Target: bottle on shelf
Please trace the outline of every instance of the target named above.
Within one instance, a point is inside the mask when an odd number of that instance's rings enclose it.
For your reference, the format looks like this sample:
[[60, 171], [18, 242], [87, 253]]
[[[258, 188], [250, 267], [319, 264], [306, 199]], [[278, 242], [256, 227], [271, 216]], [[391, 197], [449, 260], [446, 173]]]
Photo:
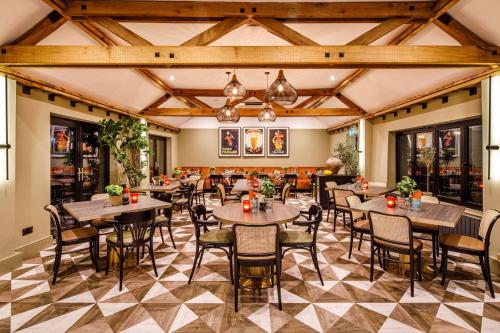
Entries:
[[125, 189], [123, 190], [122, 197], [122, 204], [124, 205], [128, 205], [130, 202], [130, 192], [127, 185], [126, 187], [125, 185]]

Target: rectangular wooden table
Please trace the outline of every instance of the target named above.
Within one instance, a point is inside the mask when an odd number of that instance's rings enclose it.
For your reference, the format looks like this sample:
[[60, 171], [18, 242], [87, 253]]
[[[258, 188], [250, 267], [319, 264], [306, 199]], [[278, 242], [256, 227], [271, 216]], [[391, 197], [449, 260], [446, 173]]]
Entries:
[[453, 228], [458, 224], [465, 209], [463, 206], [444, 204], [422, 203], [421, 210], [405, 209], [399, 207], [393, 208], [387, 208], [386, 198], [376, 198], [365, 202], [355, 208], [350, 208], [354, 211], [366, 213], [369, 211], [374, 211], [387, 214], [396, 215], [403, 215], [409, 217], [412, 222], [428, 223], [429, 224]]
[[135, 187], [130, 190], [132, 192], [166, 192], [173, 191], [180, 187], [181, 183], [178, 181], [174, 181], [170, 183], [172, 184], [166, 185], [151, 185], [141, 186]]
[[[247, 179], [238, 179], [232, 189], [231, 192], [246, 192], [253, 191], [253, 186], [248, 187], [248, 183]], [[259, 181], [259, 187], [262, 182], [259, 178], [258, 183]]]
[[96, 219], [102, 219], [109, 218], [120, 215], [124, 213], [143, 211], [153, 209], [169, 208], [172, 204], [146, 196], [139, 196], [139, 202], [127, 205], [111, 206], [104, 207], [104, 200], [87, 201], [68, 203], [63, 205], [64, 209], [70, 214], [79, 222], [90, 221]]
[[325, 189], [326, 191], [331, 190], [335, 189], [334, 188], [338, 189], [349, 190], [353, 191], [356, 195], [363, 195], [371, 197], [374, 197], [386, 194], [395, 190], [395, 188], [393, 187], [370, 186], [369, 185], [369, 189], [355, 188], [353, 184], [345, 184], [343, 185], [339, 185], [335, 187], [328, 187], [328, 185]]

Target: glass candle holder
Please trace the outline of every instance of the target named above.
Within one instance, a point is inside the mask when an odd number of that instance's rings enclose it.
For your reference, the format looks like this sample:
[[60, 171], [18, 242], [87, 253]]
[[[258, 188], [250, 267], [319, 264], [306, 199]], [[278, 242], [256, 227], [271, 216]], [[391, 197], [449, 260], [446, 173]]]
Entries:
[[368, 189], [369, 186], [368, 181], [363, 181], [362, 186], [363, 189]]
[[250, 200], [243, 200], [242, 203], [243, 211], [246, 212], [250, 212], [251, 208], [251, 205]]
[[390, 208], [395, 208], [396, 206], [396, 200], [394, 196], [390, 195], [386, 197], [387, 207]]
[[138, 203], [139, 198], [139, 194], [137, 193], [131, 193], [131, 203]]

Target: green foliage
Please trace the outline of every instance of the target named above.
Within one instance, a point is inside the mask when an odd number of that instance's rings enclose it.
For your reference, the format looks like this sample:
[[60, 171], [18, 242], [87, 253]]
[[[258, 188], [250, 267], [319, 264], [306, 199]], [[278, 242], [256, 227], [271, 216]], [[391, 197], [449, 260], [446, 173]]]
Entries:
[[338, 142], [334, 148], [334, 157], [337, 157], [343, 163], [345, 174], [350, 175], [357, 175], [359, 171], [358, 172], [359, 164], [359, 155], [360, 151], [353, 145], [348, 143]]
[[407, 176], [403, 176], [401, 181], [396, 184], [396, 187], [402, 197], [409, 197], [417, 190], [418, 186], [416, 182], [411, 178]]
[[115, 159], [123, 168], [124, 172], [128, 179], [131, 187], [137, 186], [141, 180], [145, 179], [146, 175], [142, 173], [142, 169], [148, 165], [147, 159], [141, 161], [141, 152], [149, 153], [149, 143], [146, 136], [147, 130], [147, 126], [136, 119], [125, 117], [119, 120], [106, 119], [99, 122], [99, 143], [104, 146], [108, 146], [112, 155]]
[[258, 177], [259, 174], [257, 170], [255, 169], [253, 170], [248, 174], [252, 177]]
[[273, 198], [273, 197], [275, 193], [275, 186], [273, 182], [269, 178], [265, 178], [263, 181], [259, 192], [263, 194], [265, 198]]
[[123, 189], [123, 187], [119, 185], [109, 185], [105, 187], [105, 191], [111, 196], [118, 196], [122, 195]]
[[175, 168], [174, 173], [175, 176], [178, 176], [182, 174], [182, 169], [178, 168]]

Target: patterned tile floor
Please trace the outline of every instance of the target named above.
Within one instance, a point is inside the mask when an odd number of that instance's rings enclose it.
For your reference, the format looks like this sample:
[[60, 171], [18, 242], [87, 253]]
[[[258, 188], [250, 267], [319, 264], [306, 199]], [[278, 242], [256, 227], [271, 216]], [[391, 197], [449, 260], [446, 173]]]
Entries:
[[[205, 254], [201, 268], [196, 273], [194, 283], [187, 284], [193, 258], [194, 243], [193, 229], [188, 220], [188, 215], [176, 213], [174, 217], [174, 235], [178, 249], [173, 249], [168, 240], [162, 245], [160, 237], [155, 237], [155, 251], [159, 277], [154, 277], [150, 260], [146, 257], [139, 266], [126, 269], [124, 291], [118, 292], [118, 278], [115, 270], [106, 276], [93, 270], [86, 252], [64, 255], [60, 277], [55, 287], [49, 283], [54, 255], [52, 248], [42, 251], [38, 257], [24, 261], [23, 266], [15, 271], [0, 277], [0, 332], [175, 332], [348, 332], [500, 332], [500, 297], [493, 299], [484, 291], [485, 286], [477, 266], [449, 262], [450, 278], [444, 287], [440, 285], [440, 279], [427, 272], [422, 283], [417, 283], [415, 297], [409, 297], [409, 281], [399, 275], [397, 265], [390, 266], [388, 272], [377, 269], [374, 282], [369, 282], [369, 243], [364, 241], [361, 252], [355, 251], [352, 258], [348, 260], [349, 231], [339, 227], [334, 235], [331, 224], [323, 223], [319, 235], [319, 260], [325, 284], [321, 286], [308, 253], [297, 251], [284, 257], [282, 282], [283, 311], [278, 311], [276, 290], [242, 291], [239, 314], [233, 311], [233, 288], [229, 281], [227, 261], [222, 251], [213, 251]], [[289, 203], [304, 208], [309, 205], [309, 198], [300, 196], [299, 199], [290, 199]], [[428, 242], [425, 249], [426, 263], [431, 263]], [[495, 279], [495, 291], [500, 294], [500, 283]], [[218, 200], [209, 200], [209, 206], [218, 205]]]

